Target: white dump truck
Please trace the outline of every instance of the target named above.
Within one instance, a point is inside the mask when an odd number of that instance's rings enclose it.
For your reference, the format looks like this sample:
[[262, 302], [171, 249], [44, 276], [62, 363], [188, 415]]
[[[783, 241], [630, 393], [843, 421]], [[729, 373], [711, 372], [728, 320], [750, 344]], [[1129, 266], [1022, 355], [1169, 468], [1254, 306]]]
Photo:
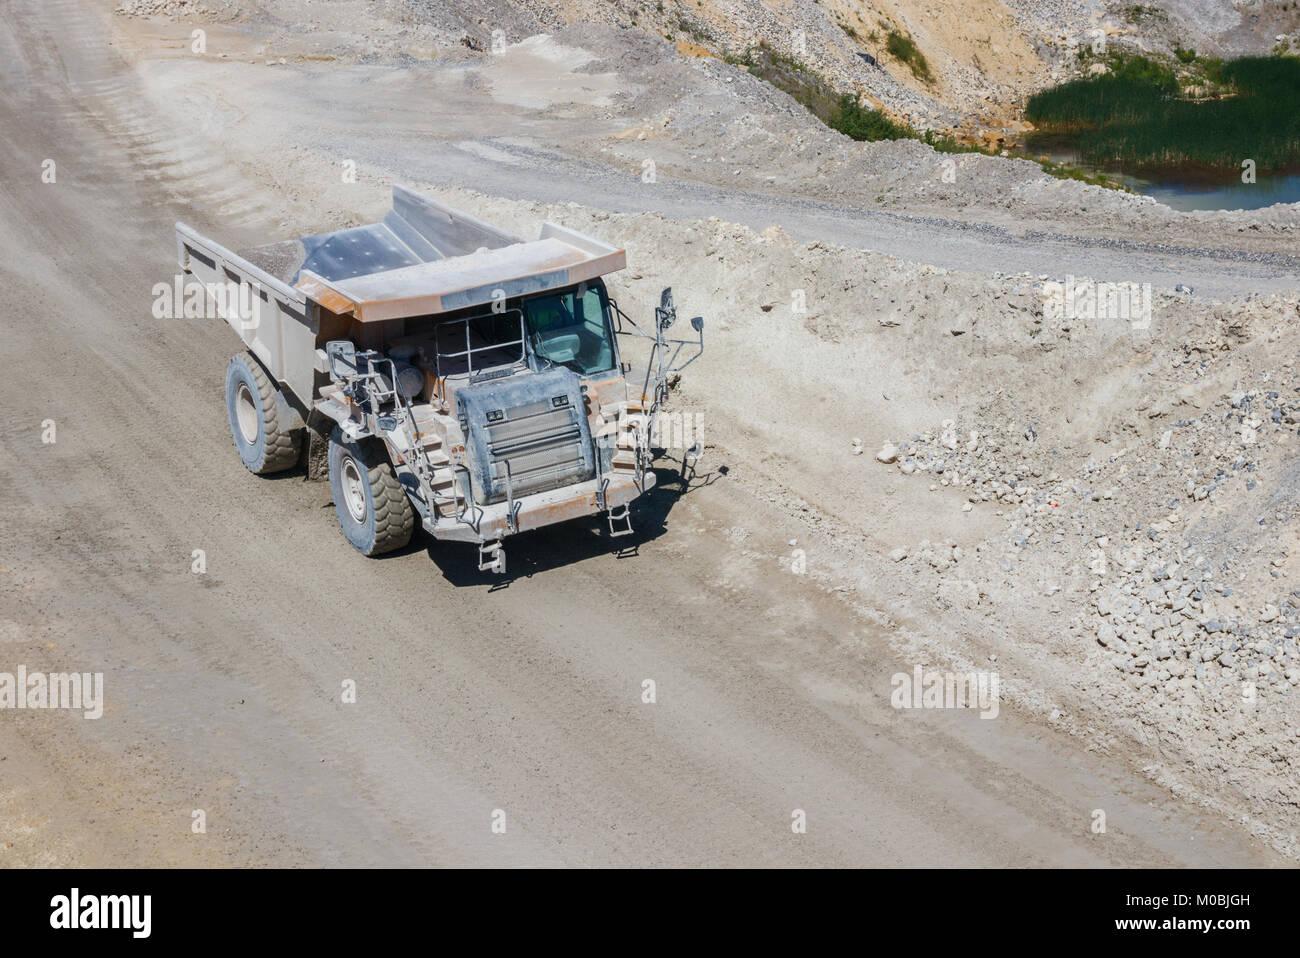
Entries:
[[[584, 516], [604, 514], [613, 537], [632, 532], [629, 503], [655, 484], [649, 439], [672, 377], [703, 352], [703, 320], [696, 316], [689, 340], [667, 337], [676, 317], [670, 288], [664, 290], [650, 330], [639, 327], [618, 307], [602, 277], [625, 267], [625, 251], [547, 221], [536, 240], [522, 240], [414, 191], [394, 186], [392, 208], [380, 222], [234, 252], [177, 223], [178, 260], [187, 285], [198, 284], [249, 349], [231, 360], [226, 376], [226, 404], [233, 441], [247, 469], [259, 476], [326, 461], [338, 519], [347, 541], [367, 556], [405, 547], [418, 523], [433, 537], [477, 543], [479, 570], [505, 572], [504, 539], [512, 534]], [[631, 377], [619, 350], [629, 336], [641, 340], [645, 374]]]

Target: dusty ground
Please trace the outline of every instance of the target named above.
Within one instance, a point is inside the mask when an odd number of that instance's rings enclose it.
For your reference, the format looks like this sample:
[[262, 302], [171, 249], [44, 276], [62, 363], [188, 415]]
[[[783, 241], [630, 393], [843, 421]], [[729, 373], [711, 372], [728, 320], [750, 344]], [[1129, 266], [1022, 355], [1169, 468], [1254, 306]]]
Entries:
[[[10, 864], [1278, 864], [1294, 857], [1295, 610], [1289, 604], [1295, 429], [1291, 416], [1295, 209], [1192, 218], [984, 157], [966, 158], [954, 185], [922, 146], [855, 146], [820, 130], [750, 78], [716, 61], [680, 60], [644, 35], [603, 29], [481, 53], [430, 32], [427, 49], [344, 56], [326, 29], [300, 33], [268, 20], [265, 5], [228, 20], [215, 2], [179, 18], [111, 16], [111, 4], [4, 4], [3, 277], [12, 294], [7, 331], [19, 374], [1, 379], [3, 480], [15, 497], [0, 540], [0, 661], [105, 672], [109, 706], [97, 723], [54, 712], [0, 714], [0, 860]], [[220, 382], [235, 337], [221, 324], [153, 320], [150, 288], [175, 270], [170, 224], [180, 218], [234, 246], [360, 222], [383, 211], [389, 180], [424, 187], [523, 232], [545, 216], [628, 246], [630, 269], [615, 281], [621, 303], [639, 316], [668, 282], [684, 310], [708, 317], [709, 352], [686, 376], [675, 409], [702, 416], [708, 452], [688, 488], [665, 460], [659, 488], [639, 510], [636, 554], [617, 556], [591, 525], [566, 526], [519, 539], [506, 588], [470, 572], [461, 548], [424, 541], [382, 562], [358, 558], [338, 536], [327, 485], [249, 477], [229, 446]], [[1008, 698], [998, 719], [890, 708], [890, 675], [916, 665], [998, 669]], [[1042, 278], [1069, 274], [1156, 284], [1151, 328], [1045, 319]], [[189, 17], [206, 29], [207, 53], [191, 54]], [[340, 682], [357, 680], [359, 704], [339, 705]], [[808, 835], [790, 833], [794, 808], [808, 811]], [[658, 704], [640, 703], [643, 679], [658, 682]], [[207, 835], [190, 833], [192, 810], [208, 812]], [[496, 808], [511, 822], [505, 838], [488, 829]], [[39, 182], [44, 158], [57, 159], [57, 183]], [[873, 458], [885, 441], [900, 446], [894, 464]], [[208, 572], [190, 573], [193, 549], [206, 550]], [[43, 420], [57, 421], [58, 442], [40, 443]], [[1106, 811], [1107, 833], [1091, 833], [1094, 810]]]

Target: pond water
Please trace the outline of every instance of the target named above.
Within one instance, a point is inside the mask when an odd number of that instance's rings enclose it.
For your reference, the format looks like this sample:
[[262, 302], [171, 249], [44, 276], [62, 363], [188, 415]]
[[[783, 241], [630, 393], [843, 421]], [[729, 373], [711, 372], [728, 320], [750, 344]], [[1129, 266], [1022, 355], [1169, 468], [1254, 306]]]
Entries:
[[1300, 203], [1300, 174], [1280, 175], [1276, 176], [1258, 175], [1255, 183], [1242, 183], [1239, 175], [1229, 174], [1225, 183], [1218, 184], [1201, 181], [1190, 182], [1174, 180], [1155, 181], [1124, 176], [1125, 184], [1140, 193], [1151, 196], [1163, 204], [1180, 211], [1257, 209], [1279, 203]]
[[[1181, 211], [1208, 210], [1242, 210], [1257, 209], [1279, 203], [1300, 203], [1300, 173], [1267, 174], [1258, 172], [1255, 183], [1242, 183], [1240, 171], [1226, 171], [1217, 181], [1203, 177], [1192, 178], [1171, 174], [1167, 176], [1133, 175], [1114, 169], [1106, 169], [1107, 176], [1136, 192], [1150, 196], [1173, 209]], [[1058, 138], [1040, 137], [1029, 140], [1031, 156], [1044, 156], [1058, 163], [1064, 163], [1086, 170], [1097, 172], [1066, 144]]]

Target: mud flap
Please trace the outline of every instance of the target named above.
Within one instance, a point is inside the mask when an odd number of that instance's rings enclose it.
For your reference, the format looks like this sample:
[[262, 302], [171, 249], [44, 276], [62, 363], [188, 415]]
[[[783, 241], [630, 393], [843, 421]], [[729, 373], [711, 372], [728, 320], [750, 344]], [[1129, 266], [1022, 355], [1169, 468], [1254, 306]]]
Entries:
[[306, 442], [303, 443], [300, 464], [304, 468], [306, 481], [328, 481], [329, 436], [335, 424], [334, 420], [315, 411], [310, 417], [306, 429]]

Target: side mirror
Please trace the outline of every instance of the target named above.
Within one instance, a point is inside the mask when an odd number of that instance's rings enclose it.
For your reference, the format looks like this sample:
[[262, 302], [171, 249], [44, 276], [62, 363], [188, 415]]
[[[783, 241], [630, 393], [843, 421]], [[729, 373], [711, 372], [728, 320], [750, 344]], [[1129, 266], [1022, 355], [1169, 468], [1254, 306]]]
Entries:
[[693, 329], [698, 333], [702, 332], [704, 325], [704, 320], [702, 316], [693, 317], [690, 322]]
[[662, 289], [660, 305], [655, 310], [657, 326], [660, 332], [665, 331], [673, 325], [676, 319], [676, 314], [671, 287]]
[[326, 351], [330, 372], [333, 378], [343, 378], [336, 370], [336, 363], [340, 362], [353, 373], [357, 372], [357, 365], [355, 344], [349, 340], [336, 340], [326, 342]]

